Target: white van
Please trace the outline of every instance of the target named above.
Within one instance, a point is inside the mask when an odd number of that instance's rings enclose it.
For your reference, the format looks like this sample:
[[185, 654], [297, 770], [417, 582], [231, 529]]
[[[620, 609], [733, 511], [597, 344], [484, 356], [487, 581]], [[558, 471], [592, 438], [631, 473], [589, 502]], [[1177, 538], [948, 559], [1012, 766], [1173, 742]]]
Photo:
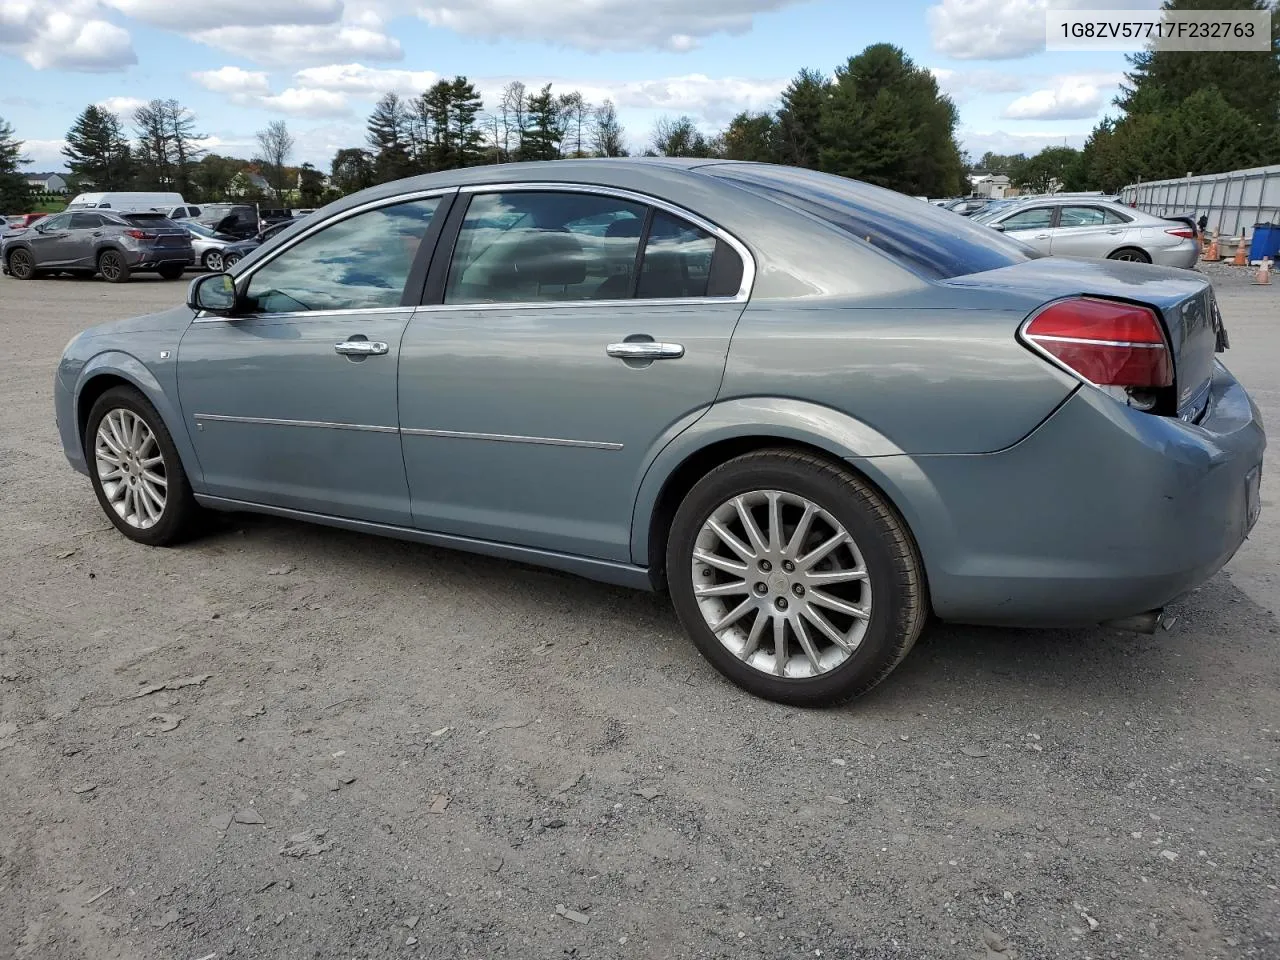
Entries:
[[158, 209], [166, 211], [186, 203], [180, 193], [168, 192], [104, 192], [100, 193], [82, 193], [73, 198], [66, 208], [70, 210], [85, 209], [107, 209], [117, 212], [150, 212]]

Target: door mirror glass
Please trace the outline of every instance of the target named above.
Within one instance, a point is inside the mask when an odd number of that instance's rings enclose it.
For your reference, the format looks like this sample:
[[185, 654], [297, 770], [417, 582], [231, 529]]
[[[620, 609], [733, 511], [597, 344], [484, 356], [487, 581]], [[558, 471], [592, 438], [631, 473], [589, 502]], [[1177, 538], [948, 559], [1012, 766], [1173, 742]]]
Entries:
[[236, 289], [232, 278], [229, 274], [222, 273], [203, 276], [193, 280], [188, 292], [187, 304], [191, 309], [217, 314], [228, 314], [234, 309], [236, 302]]

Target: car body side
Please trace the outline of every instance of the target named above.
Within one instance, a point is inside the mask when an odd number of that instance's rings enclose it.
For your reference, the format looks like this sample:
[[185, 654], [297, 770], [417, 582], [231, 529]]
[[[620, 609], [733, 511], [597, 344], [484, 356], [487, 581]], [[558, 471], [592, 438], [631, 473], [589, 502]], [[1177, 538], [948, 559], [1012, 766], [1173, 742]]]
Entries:
[[[537, 562], [620, 584], [662, 586], [662, 543], [676, 504], [699, 476], [734, 455], [760, 447], [799, 446], [843, 463], [872, 481], [905, 519], [921, 550], [934, 612], [948, 620], [1033, 626], [1091, 623], [1162, 605], [1224, 564], [1243, 537], [1244, 513], [1244, 474], [1260, 460], [1264, 440], [1257, 409], [1224, 367], [1217, 367], [1208, 408], [1198, 424], [1146, 414], [1123, 406], [1041, 359], [1016, 340], [1016, 329], [1043, 301], [1025, 290], [924, 281], [887, 255], [809, 215], [698, 173], [691, 163], [588, 165], [565, 161], [536, 169], [540, 181], [633, 191], [695, 213], [742, 241], [754, 260], [755, 284], [732, 333], [713, 402], [686, 410], [658, 434], [633, 481], [630, 545], [570, 553], [314, 516], [309, 519]], [[72, 342], [56, 375], [56, 413], [65, 453], [78, 471], [87, 472], [81, 430], [93, 399], [116, 382], [131, 383], [148, 397], [170, 430], [199, 500], [208, 488], [189, 433], [192, 412], [180, 409], [177, 362], [193, 311], [180, 308], [88, 331]], [[515, 165], [424, 177], [359, 193], [309, 217], [307, 229], [360, 204], [425, 189], [526, 182], [529, 170]], [[288, 246], [303, 228], [292, 227], [251, 253], [232, 272], [237, 274]], [[1111, 264], [1157, 286], [1163, 270]], [[601, 343], [629, 330], [601, 330]], [[645, 412], [619, 408], [618, 417], [643, 416]]]

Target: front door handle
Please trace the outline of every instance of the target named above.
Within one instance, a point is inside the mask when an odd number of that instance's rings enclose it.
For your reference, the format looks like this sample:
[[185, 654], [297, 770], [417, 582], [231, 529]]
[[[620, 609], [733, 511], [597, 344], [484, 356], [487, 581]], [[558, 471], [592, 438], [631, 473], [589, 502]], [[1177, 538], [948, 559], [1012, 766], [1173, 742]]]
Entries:
[[649, 360], [681, 358], [685, 351], [683, 344], [674, 343], [647, 341], [627, 341], [607, 345], [606, 352], [611, 357], [629, 360]]
[[1050, 234], [1040, 234], [1035, 236], [1035, 239], [1040, 240], [1046, 240], [1051, 238]]
[[335, 353], [342, 355], [355, 356], [369, 356], [384, 355], [388, 353], [390, 347], [385, 342], [361, 340], [348, 340], [336, 343], [334, 347]]

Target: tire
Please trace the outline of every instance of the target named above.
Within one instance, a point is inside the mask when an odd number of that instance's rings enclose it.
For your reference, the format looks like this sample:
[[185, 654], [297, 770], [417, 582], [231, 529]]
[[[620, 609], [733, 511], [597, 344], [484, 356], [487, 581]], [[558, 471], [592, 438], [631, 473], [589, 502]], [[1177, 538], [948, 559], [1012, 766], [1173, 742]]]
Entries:
[[165, 280], [179, 280], [183, 275], [186, 268], [180, 264], [175, 266], [165, 266], [158, 268], [157, 272], [160, 277]]
[[[195, 501], [183, 466], [168, 430], [156, 410], [142, 394], [132, 387], [112, 387], [94, 403], [87, 420], [83, 442], [92, 484], [101, 507], [114, 526], [129, 539], [150, 546], [170, 546], [190, 538], [198, 529], [201, 509]], [[130, 448], [131, 427], [136, 418], [149, 432], [152, 440], [135, 445], [131, 450], [137, 457], [120, 457], [117, 451]], [[160, 486], [148, 479], [151, 475], [163, 477], [164, 496], [159, 511], [148, 492]], [[134, 477], [133, 483], [116, 479], [114, 474]], [[124, 465], [123, 472], [115, 467], [113, 460]]]
[[34, 258], [29, 251], [19, 248], [10, 252], [8, 256], [8, 264], [10, 275], [19, 280], [33, 280], [37, 275]]
[[99, 255], [98, 262], [98, 273], [109, 283], [124, 283], [129, 281], [131, 277], [131, 271], [122, 254], [114, 250], [106, 250]]
[[219, 273], [224, 271], [225, 267], [225, 262], [222, 252], [218, 250], [209, 250], [204, 256], [202, 261], [204, 268], [212, 272]]
[[234, 253], [226, 254], [223, 260], [223, 269], [225, 270], [229, 269], [241, 260], [242, 256]]
[[[677, 616], [700, 652], [727, 678], [757, 696], [795, 706], [829, 706], [860, 696], [878, 685], [905, 658], [922, 630], [929, 608], [923, 565], [913, 538], [896, 511], [861, 478], [819, 457], [800, 451], [772, 449], [742, 455], [711, 471], [694, 486], [676, 512], [666, 549], [666, 575]], [[713, 516], [745, 546], [751, 547], [736, 503], [739, 499], [758, 522], [763, 550], [774, 562], [759, 564], [734, 551], [709, 526]], [[830, 543], [841, 528], [851, 538], [813, 560], [818, 543]], [[742, 569], [731, 573], [696, 559], [702, 557], [725, 558]], [[741, 618], [715, 632], [711, 621], [748, 606]], [[795, 551], [790, 542], [811, 507], [815, 510]], [[781, 532], [776, 542], [768, 534], [776, 499]], [[775, 628], [781, 620], [783, 657], [776, 657]], [[847, 615], [827, 605], [834, 600], [848, 610]], [[827, 627], [845, 641], [837, 645]], [[736, 590], [739, 579], [751, 590]]]
[[1114, 260], [1149, 264], [1152, 262], [1150, 256], [1144, 251], [1140, 249], [1131, 247], [1117, 250], [1108, 255], [1108, 259]]

